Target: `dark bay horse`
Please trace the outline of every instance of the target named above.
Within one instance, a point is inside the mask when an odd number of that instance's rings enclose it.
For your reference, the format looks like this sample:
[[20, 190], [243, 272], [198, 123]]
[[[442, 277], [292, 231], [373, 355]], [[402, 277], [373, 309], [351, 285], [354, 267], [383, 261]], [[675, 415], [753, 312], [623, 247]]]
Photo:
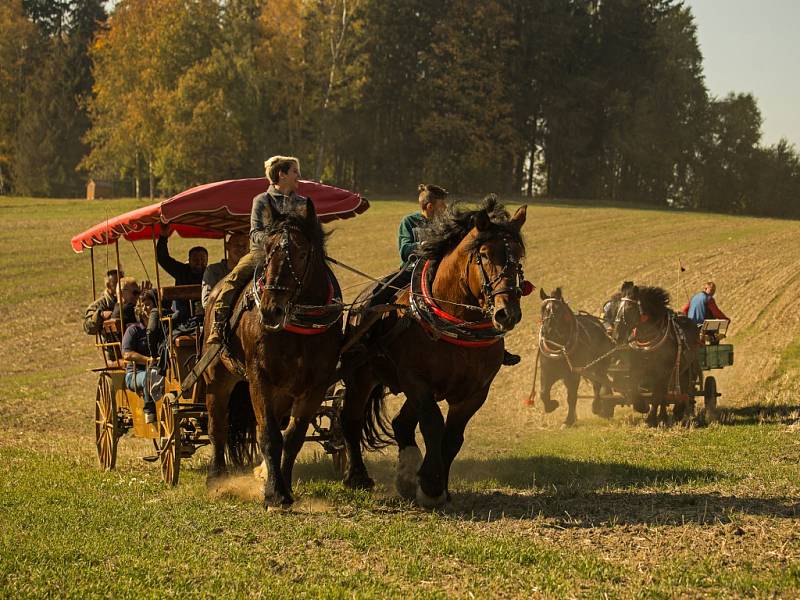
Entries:
[[[237, 303], [256, 301], [256, 310], [246, 310], [230, 335], [228, 349], [205, 373], [207, 385], [206, 402], [209, 414], [209, 435], [214, 449], [208, 476], [210, 482], [225, 473], [225, 444], [228, 434], [229, 396], [237, 382], [247, 379], [256, 423], [257, 439], [267, 467], [264, 502], [266, 507], [272, 504], [288, 505], [292, 503], [292, 470], [310, 423], [324, 399], [328, 387], [334, 380], [342, 339], [341, 304], [333, 301], [333, 290], [339, 287], [325, 263], [325, 235], [319, 223], [312, 203], [308, 201], [305, 207], [295, 212], [281, 213], [271, 204], [263, 250], [264, 266], [263, 287], [242, 294]], [[307, 327], [295, 324], [297, 316], [327, 312], [327, 326]], [[210, 331], [210, 310], [206, 317], [206, 332]], [[281, 429], [288, 418], [288, 425], [283, 435]]]
[[556, 288], [551, 295], [540, 289], [542, 323], [539, 338], [539, 367], [541, 371], [541, 383], [540, 392], [545, 412], [551, 412], [558, 407], [558, 402], [552, 400], [550, 394], [552, 386], [559, 380], [563, 381], [567, 391], [568, 412], [564, 424], [571, 427], [576, 421], [576, 407], [580, 380], [583, 376], [592, 383], [594, 394], [592, 411], [599, 416], [609, 417], [613, 416], [613, 407], [609, 408], [601, 402], [601, 388], [611, 389], [611, 384], [607, 372], [616, 345], [606, 332], [601, 320], [595, 316], [584, 313], [575, 314], [563, 298], [561, 288]]
[[[475, 211], [452, 207], [429, 225], [411, 286], [396, 299], [398, 308], [368, 327], [362, 352], [342, 355], [346, 391], [343, 422], [349, 461], [345, 484], [354, 487], [372, 486], [361, 452], [362, 441], [369, 450], [379, 447], [389, 431], [381, 416], [385, 387], [395, 394], [405, 393], [406, 401], [392, 421], [393, 436], [399, 447], [397, 490], [404, 497], [415, 498], [421, 506], [432, 507], [449, 500], [448, 484], [451, 465], [463, 444], [466, 425], [486, 400], [491, 383], [502, 365], [504, 351], [503, 334], [513, 329], [521, 318], [522, 270], [520, 262], [525, 252], [520, 230], [526, 219], [526, 205], [518, 209], [512, 218], [492, 195]], [[427, 447], [424, 460], [416, 442], [415, 433], [418, 424]], [[437, 314], [438, 326], [420, 316], [426, 310]], [[437, 402], [444, 400], [450, 405], [445, 420]]]
[[[659, 287], [646, 287], [632, 286], [623, 292], [616, 302], [613, 334], [618, 343], [627, 343], [630, 374], [628, 379], [626, 395], [637, 411], [647, 412], [646, 423], [652, 427], [668, 421], [667, 406], [670, 400], [675, 402], [673, 417], [679, 421], [693, 404], [693, 398], [686, 395], [691, 393], [699, 373], [697, 354], [699, 335], [697, 327], [689, 320], [681, 315], [677, 315], [669, 308], [670, 298], [669, 293]], [[643, 387], [652, 393], [649, 405], [641, 393]]]

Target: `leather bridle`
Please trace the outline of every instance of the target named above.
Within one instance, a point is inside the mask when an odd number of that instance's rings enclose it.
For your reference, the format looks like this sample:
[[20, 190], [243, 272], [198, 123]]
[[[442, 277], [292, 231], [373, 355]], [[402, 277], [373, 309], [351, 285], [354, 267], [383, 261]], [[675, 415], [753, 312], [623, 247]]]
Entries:
[[[503, 238], [503, 242], [506, 252], [506, 261], [502, 268], [494, 277], [490, 277], [484, 264], [484, 259], [477, 248], [470, 256], [461, 279], [462, 286], [473, 295], [468, 285], [469, 264], [473, 262], [478, 266], [481, 277], [481, 290], [486, 306], [483, 311], [490, 313], [494, 310], [494, 298], [501, 294], [516, 294], [518, 299], [523, 295], [522, 285], [524, 281], [524, 271], [521, 263], [512, 253], [508, 238]], [[495, 288], [501, 281], [512, 277], [514, 281], [514, 286], [509, 287]]]
[[[254, 298], [259, 309], [261, 304], [261, 294], [265, 291], [276, 291], [293, 292], [289, 299], [282, 307], [284, 316], [282, 324], [270, 326], [263, 323], [263, 314], [259, 311], [259, 317], [263, 326], [269, 329], [279, 329], [285, 327], [286, 322], [289, 318], [293, 307], [302, 292], [311, 267], [317, 249], [312, 244], [308, 259], [306, 261], [302, 275], [299, 277], [292, 264], [291, 253], [290, 233], [294, 232], [307, 237], [301, 229], [287, 225], [282, 227], [279, 232], [274, 233], [271, 237], [281, 235], [280, 240], [275, 244], [267, 255], [264, 264], [264, 276], [254, 278]], [[271, 282], [266, 281], [267, 268], [279, 249], [283, 251], [284, 258]], [[295, 284], [294, 291], [289, 287], [278, 284], [287, 266], [289, 273]]]

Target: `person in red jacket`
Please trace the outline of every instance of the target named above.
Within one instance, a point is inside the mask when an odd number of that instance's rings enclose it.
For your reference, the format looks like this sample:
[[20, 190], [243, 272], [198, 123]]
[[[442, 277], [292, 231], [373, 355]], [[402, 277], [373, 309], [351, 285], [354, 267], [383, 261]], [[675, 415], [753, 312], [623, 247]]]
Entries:
[[730, 321], [730, 318], [725, 315], [717, 305], [714, 299], [714, 295], [717, 287], [713, 281], [709, 281], [704, 284], [703, 289], [692, 297], [690, 301], [680, 311], [698, 325], [702, 324], [705, 320], [710, 318]]

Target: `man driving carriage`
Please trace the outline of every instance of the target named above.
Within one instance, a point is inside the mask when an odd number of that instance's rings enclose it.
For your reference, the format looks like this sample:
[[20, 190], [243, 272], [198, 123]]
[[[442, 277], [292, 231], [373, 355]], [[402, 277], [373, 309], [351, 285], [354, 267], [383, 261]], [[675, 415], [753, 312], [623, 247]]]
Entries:
[[[421, 184], [417, 187], [419, 192], [418, 199], [420, 210], [410, 214], [403, 218], [400, 224], [398, 234], [398, 247], [402, 264], [400, 270], [384, 278], [376, 289], [371, 305], [390, 303], [397, 292], [410, 284], [416, 255], [425, 242], [424, 237], [424, 231], [433, 219], [444, 212], [447, 207], [446, 199], [449, 194], [444, 188], [431, 184]], [[505, 351], [502, 365], [509, 366], [520, 363], [520, 357]]]
[[690, 301], [681, 309], [681, 313], [685, 315], [696, 324], [701, 325], [707, 319], [711, 318], [730, 321], [730, 318], [725, 315], [718, 307], [714, 298], [716, 290], [716, 286], [713, 281], [709, 281], [704, 284], [703, 289], [692, 297]]
[[265, 162], [266, 177], [270, 180], [270, 185], [266, 192], [254, 197], [251, 213], [250, 244], [249, 252], [241, 258], [236, 266], [222, 281], [214, 307], [214, 320], [211, 332], [207, 340], [208, 345], [219, 344], [223, 342], [231, 309], [241, 291], [253, 277], [257, 266], [265, 260], [262, 248], [266, 226], [263, 212], [268, 211], [270, 199], [279, 211], [284, 212], [305, 206], [307, 199], [296, 194], [300, 173], [299, 158], [284, 156], [273, 156]]

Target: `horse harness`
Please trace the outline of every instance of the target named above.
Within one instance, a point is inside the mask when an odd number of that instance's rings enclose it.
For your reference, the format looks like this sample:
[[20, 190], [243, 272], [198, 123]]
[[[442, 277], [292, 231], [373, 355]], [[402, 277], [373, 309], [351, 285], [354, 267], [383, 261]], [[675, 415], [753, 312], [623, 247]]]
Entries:
[[[329, 292], [327, 302], [323, 305], [297, 305], [297, 300], [302, 291], [317, 249], [312, 246], [311, 255], [306, 262], [302, 276], [298, 276], [291, 261], [291, 248], [289, 234], [293, 231], [304, 235], [301, 229], [285, 226], [281, 230], [281, 240], [271, 249], [264, 262], [263, 267], [259, 265], [253, 278], [252, 287], [245, 297], [250, 309], [254, 306], [259, 309], [259, 318], [263, 327], [274, 330], [282, 328], [289, 332], [304, 335], [314, 335], [324, 333], [341, 318], [344, 307], [341, 292], [330, 271], [326, 268]], [[290, 275], [296, 285], [292, 295], [285, 305], [283, 324], [272, 327], [265, 325], [260, 311], [261, 303], [261, 295], [263, 291], [292, 291], [288, 287], [277, 284], [287, 264]], [[282, 250], [285, 256], [278, 273], [271, 283], [266, 281], [266, 270], [278, 249]]]
[[[570, 356], [582, 334], [588, 337], [588, 332], [573, 313], [573, 331], [568, 341], [563, 345], [547, 339], [544, 333], [544, 323], [555, 316], [555, 312], [551, 310], [550, 314], [543, 319], [542, 326], [539, 331], [539, 347], [538, 352], [544, 354], [547, 358], [554, 359], [558, 359], [563, 358], [571, 372], [578, 373], [582, 373], [589, 369], [618, 351], [620, 347], [616, 345], [609, 351], [585, 365], [578, 367], [573, 366]], [[542, 300], [542, 306], [558, 303], [568, 306], [566, 302], [562, 299], [552, 297]]]
[[[495, 328], [490, 317], [477, 321], [465, 321], [443, 310], [431, 295], [431, 286], [436, 273], [437, 262], [429, 259], [419, 259], [413, 267], [409, 299], [409, 314], [417, 321], [432, 340], [440, 340], [463, 347], [487, 347], [499, 341], [506, 334]], [[487, 300], [487, 308], [471, 305], [462, 305], [489, 316], [494, 305], [494, 296], [514, 290], [508, 287], [497, 291], [492, 287], [497, 283], [508, 268], [508, 262], [499, 275], [490, 280], [482, 266], [483, 280], [482, 287]], [[482, 265], [481, 258], [475, 258], [477, 264]], [[465, 285], [465, 281], [462, 277], [462, 284]]]

